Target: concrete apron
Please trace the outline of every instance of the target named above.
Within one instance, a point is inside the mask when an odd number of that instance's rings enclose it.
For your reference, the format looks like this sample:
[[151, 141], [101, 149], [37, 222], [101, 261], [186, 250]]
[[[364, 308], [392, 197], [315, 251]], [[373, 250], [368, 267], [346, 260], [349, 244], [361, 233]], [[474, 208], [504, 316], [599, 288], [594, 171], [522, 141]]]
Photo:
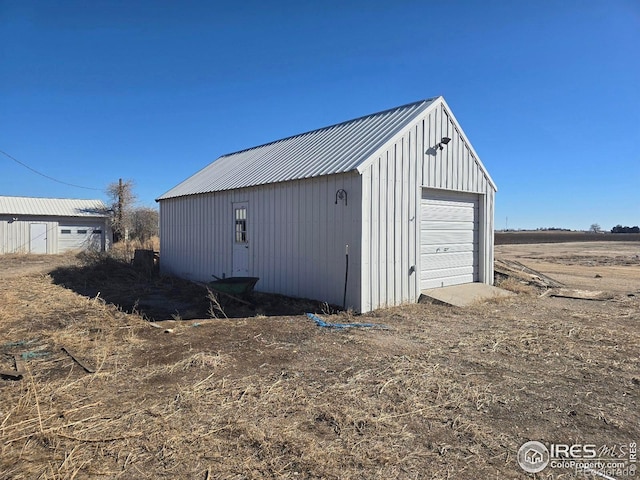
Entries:
[[497, 287], [482, 283], [469, 283], [458, 285], [422, 290], [420, 302], [434, 300], [449, 305], [461, 307], [467, 306], [473, 303], [485, 301], [492, 298], [507, 297], [515, 295], [514, 293]]

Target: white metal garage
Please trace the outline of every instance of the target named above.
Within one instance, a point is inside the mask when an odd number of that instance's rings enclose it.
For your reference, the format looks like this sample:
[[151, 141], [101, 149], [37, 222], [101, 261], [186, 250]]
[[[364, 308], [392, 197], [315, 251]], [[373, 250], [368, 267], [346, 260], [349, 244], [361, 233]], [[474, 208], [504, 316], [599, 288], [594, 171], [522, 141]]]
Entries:
[[496, 186], [443, 98], [434, 97], [225, 155], [160, 196], [161, 271], [197, 281], [208, 281], [213, 276], [258, 276], [257, 290], [320, 300], [362, 312], [418, 300], [425, 289], [469, 282], [493, 283], [493, 223]]
[[106, 207], [102, 201], [98, 200], [42, 198], [0, 196], [0, 254], [8, 253], [55, 254], [71, 251], [88, 250], [104, 251], [108, 249], [111, 241], [110, 216]]
[[479, 281], [479, 199], [477, 194], [424, 189], [421, 200], [420, 223], [420, 285], [422, 290]]

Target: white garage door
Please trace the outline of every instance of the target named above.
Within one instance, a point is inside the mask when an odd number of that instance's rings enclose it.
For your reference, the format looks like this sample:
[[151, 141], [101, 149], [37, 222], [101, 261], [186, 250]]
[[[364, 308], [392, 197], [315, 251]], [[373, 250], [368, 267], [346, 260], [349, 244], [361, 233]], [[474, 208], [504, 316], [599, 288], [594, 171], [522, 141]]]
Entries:
[[456, 192], [436, 192], [424, 189], [421, 202], [420, 239], [421, 290], [478, 281], [479, 223], [479, 195]]
[[58, 253], [75, 250], [102, 250], [104, 243], [104, 233], [100, 225], [60, 225], [59, 236], [59, 244]]

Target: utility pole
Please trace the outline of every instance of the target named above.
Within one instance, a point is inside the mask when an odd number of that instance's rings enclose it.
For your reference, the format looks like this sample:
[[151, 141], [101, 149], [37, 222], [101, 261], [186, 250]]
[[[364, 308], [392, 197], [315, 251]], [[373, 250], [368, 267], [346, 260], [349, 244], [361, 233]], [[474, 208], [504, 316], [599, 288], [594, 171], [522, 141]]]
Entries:
[[122, 178], [119, 179], [118, 190], [118, 224], [120, 229], [122, 229], [123, 225], [123, 183]]
[[135, 197], [132, 192], [133, 181], [129, 180], [124, 180], [120, 177], [117, 182], [113, 182], [107, 186], [107, 191], [111, 200], [112, 221], [114, 241], [116, 242], [127, 239], [127, 236], [130, 217], [130, 213]]

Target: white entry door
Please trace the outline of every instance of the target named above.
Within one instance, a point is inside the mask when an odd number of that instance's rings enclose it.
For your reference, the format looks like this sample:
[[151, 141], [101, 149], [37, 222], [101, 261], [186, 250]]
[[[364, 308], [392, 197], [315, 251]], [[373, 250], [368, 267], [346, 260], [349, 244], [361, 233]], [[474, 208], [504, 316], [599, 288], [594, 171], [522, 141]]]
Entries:
[[232, 268], [233, 268], [232, 276], [249, 276], [249, 255], [250, 241], [248, 233], [248, 202], [239, 202], [233, 204], [233, 217], [234, 227]]
[[47, 224], [41, 223], [31, 223], [30, 226], [30, 253], [37, 254], [47, 254]]

